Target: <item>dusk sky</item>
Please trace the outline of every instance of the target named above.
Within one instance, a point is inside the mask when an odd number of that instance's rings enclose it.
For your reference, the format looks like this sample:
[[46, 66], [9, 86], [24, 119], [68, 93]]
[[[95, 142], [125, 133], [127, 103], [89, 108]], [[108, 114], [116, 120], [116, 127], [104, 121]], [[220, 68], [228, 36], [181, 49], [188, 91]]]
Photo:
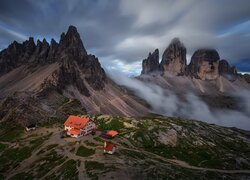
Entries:
[[128, 74], [138, 74], [141, 70], [141, 60], [147, 57], [148, 53], [154, 51], [154, 49], [159, 48], [161, 57], [164, 50], [173, 38], [178, 36], [187, 48], [187, 60], [189, 61], [194, 51], [199, 48], [213, 48], [217, 49], [220, 55], [221, 59], [225, 59], [237, 66], [238, 71], [243, 72], [250, 72], [250, 0], [67, 0], [49, 0], [45, 1], [27, 0], [1, 0], [0, 11], [0, 49], [4, 49], [14, 40], [21, 42], [25, 40], [30, 36], [34, 37], [36, 40], [45, 37], [49, 42], [52, 37], [59, 42], [60, 34], [66, 31], [69, 25], [73, 25], [77, 27], [83, 41], [84, 45], [88, 52], [97, 56], [104, 67], [119, 70]]

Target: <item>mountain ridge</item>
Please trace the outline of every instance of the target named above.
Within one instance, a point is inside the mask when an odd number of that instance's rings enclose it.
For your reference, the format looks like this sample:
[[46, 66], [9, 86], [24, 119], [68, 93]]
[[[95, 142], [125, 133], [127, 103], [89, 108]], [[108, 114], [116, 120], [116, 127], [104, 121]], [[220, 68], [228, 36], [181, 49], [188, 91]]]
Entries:
[[[159, 51], [160, 50], [156, 49], [153, 54], [158, 53], [153, 57], [150, 52], [147, 59], [143, 60], [142, 67], [142, 71], [141, 75], [146, 74], [155, 74], [155, 72], [160, 72], [160, 74], [168, 73], [168, 75], [179, 76], [187, 76], [193, 78], [204, 80], [214, 80], [218, 78], [218, 76], [222, 76], [228, 80], [234, 82], [237, 78], [241, 78], [247, 82], [248, 76], [244, 76], [243, 74], [238, 73], [236, 67], [229, 64], [227, 60], [221, 59], [219, 54], [216, 49], [211, 49], [205, 48], [196, 50], [192, 55], [191, 60], [189, 64], [187, 64], [186, 53], [186, 49], [185, 45], [181, 42], [179, 38], [174, 38], [167, 47], [164, 51], [162, 55], [161, 62], [159, 62]], [[147, 71], [148, 68], [151, 71]]]
[[[25, 93], [35, 97], [39, 107], [43, 107], [40, 109], [49, 115], [41, 119], [47, 120], [50, 116], [55, 116], [51, 111], [59, 111], [60, 106], [49, 106], [51, 93], [55, 95], [54, 101], [61, 101], [61, 99], [68, 98], [78, 100], [83, 108], [90, 114], [100, 114], [100, 113], [124, 116], [142, 116], [150, 112], [145, 103], [141, 100], [118, 85], [108, 78], [98, 59], [95, 55], [88, 54], [81, 40], [80, 35], [77, 31], [77, 27], [69, 26], [67, 33], [62, 33], [59, 43], [52, 39], [50, 45], [45, 39], [42, 41], [38, 40], [36, 45], [34, 39], [30, 38], [22, 43], [13, 42], [9, 47], [0, 52], [0, 84], [1, 99], [3, 99], [3, 104], [6, 98], [13, 96], [17, 92], [20, 99]], [[32, 109], [32, 102], [29, 107]], [[51, 110], [47, 113], [48, 108]], [[2, 106], [3, 109], [7, 107]]]

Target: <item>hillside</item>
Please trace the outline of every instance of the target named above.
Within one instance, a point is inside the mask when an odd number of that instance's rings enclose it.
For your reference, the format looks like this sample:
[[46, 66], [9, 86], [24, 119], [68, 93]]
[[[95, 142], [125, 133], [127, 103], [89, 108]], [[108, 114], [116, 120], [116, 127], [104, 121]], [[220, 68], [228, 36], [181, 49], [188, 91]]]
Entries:
[[[101, 113], [114, 115], [127, 116], [142, 116], [147, 114], [149, 110], [144, 101], [129, 94], [126, 90], [115, 83], [107, 77], [104, 70], [99, 62], [98, 58], [93, 55], [87, 53], [79, 34], [75, 26], [69, 26], [67, 33], [62, 33], [58, 44], [53, 38], [49, 44], [44, 38], [42, 42], [39, 39], [36, 44], [33, 38], [29, 38], [29, 40], [19, 43], [15, 41], [6, 48], [0, 52], [0, 104], [2, 111], [12, 111], [9, 109], [4, 109], [10, 100], [14, 98], [22, 104], [23, 103], [31, 109], [39, 109], [40, 114], [45, 114], [49, 117], [54, 117], [57, 109], [58, 103], [60, 104], [63, 99], [72, 99], [80, 102], [81, 107], [90, 114], [97, 114]], [[32, 104], [19, 99], [32, 99], [37, 102]], [[15, 106], [19, 103], [12, 102]], [[27, 121], [23, 115], [25, 121]]]
[[[37, 130], [30, 132], [25, 132], [22, 127], [16, 126], [5, 131], [1, 130], [0, 141], [0, 169], [1, 179], [5, 178], [10, 179], [17, 179], [21, 178], [26, 179], [136, 179], [200, 179], [201, 176], [204, 179], [250, 179], [250, 159], [249, 148], [250, 150], [249, 132], [236, 129], [222, 127], [201, 122], [168, 117], [153, 115], [141, 118], [130, 118], [114, 117], [106, 115], [94, 116], [92, 117], [98, 125], [99, 131], [94, 135], [85, 136], [78, 139], [72, 138], [61, 138], [64, 118], [50, 123], [44, 123], [40, 124]], [[102, 150], [103, 144], [103, 139], [99, 136], [102, 130], [111, 129], [119, 130], [119, 135], [110, 141], [118, 145], [118, 151], [113, 155], [104, 155]]]

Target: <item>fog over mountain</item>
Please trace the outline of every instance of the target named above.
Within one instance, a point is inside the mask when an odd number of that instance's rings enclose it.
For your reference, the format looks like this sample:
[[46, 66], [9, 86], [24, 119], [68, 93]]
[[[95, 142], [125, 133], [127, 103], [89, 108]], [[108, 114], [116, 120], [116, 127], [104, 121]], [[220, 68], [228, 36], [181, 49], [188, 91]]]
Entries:
[[203, 100], [192, 92], [187, 90], [185, 96], [185, 100], [181, 99], [176, 93], [168, 89], [165, 89], [153, 83], [146, 82], [146, 83], [134, 78], [128, 78], [125, 74], [117, 72], [108, 71], [108, 75], [117, 83], [135, 91], [137, 96], [141, 97], [149, 103], [152, 107], [154, 112], [157, 113], [168, 116], [174, 116], [200, 120], [210, 123], [230, 127], [235, 127], [247, 130], [250, 130], [250, 122], [249, 118], [250, 112], [250, 91], [242, 89], [242, 91], [230, 95], [237, 99], [240, 103], [241, 109], [237, 110], [221, 109], [213, 107], [209, 107]]

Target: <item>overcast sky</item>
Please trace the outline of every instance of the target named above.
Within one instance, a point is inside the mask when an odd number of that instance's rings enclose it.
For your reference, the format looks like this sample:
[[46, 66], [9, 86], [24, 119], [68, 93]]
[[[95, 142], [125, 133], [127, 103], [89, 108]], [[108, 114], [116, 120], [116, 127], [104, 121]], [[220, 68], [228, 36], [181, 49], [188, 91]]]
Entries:
[[52, 37], [59, 41], [61, 32], [66, 31], [69, 25], [73, 25], [77, 27], [83, 41], [85, 47], [89, 53], [94, 54], [98, 57], [103, 66], [107, 68], [120, 70], [129, 74], [139, 73], [141, 70], [141, 60], [147, 57], [148, 53], [154, 51], [154, 49], [159, 48], [161, 57], [163, 51], [168, 45], [172, 38], [177, 37], [184, 43], [187, 48], [187, 56], [188, 62], [196, 49], [206, 47], [218, 49], [221, 59], [227, 59], [231, 64], [235, 64], [240, 71], [245, 71], [250, 72], [250, 0], [67, 0], [40, 0], [0, 0], [0, 49], [6, 48], [8, 44], [15, 40], [21, 42], [31, 36], [42, 39], [44, 36], [49, 42]]

